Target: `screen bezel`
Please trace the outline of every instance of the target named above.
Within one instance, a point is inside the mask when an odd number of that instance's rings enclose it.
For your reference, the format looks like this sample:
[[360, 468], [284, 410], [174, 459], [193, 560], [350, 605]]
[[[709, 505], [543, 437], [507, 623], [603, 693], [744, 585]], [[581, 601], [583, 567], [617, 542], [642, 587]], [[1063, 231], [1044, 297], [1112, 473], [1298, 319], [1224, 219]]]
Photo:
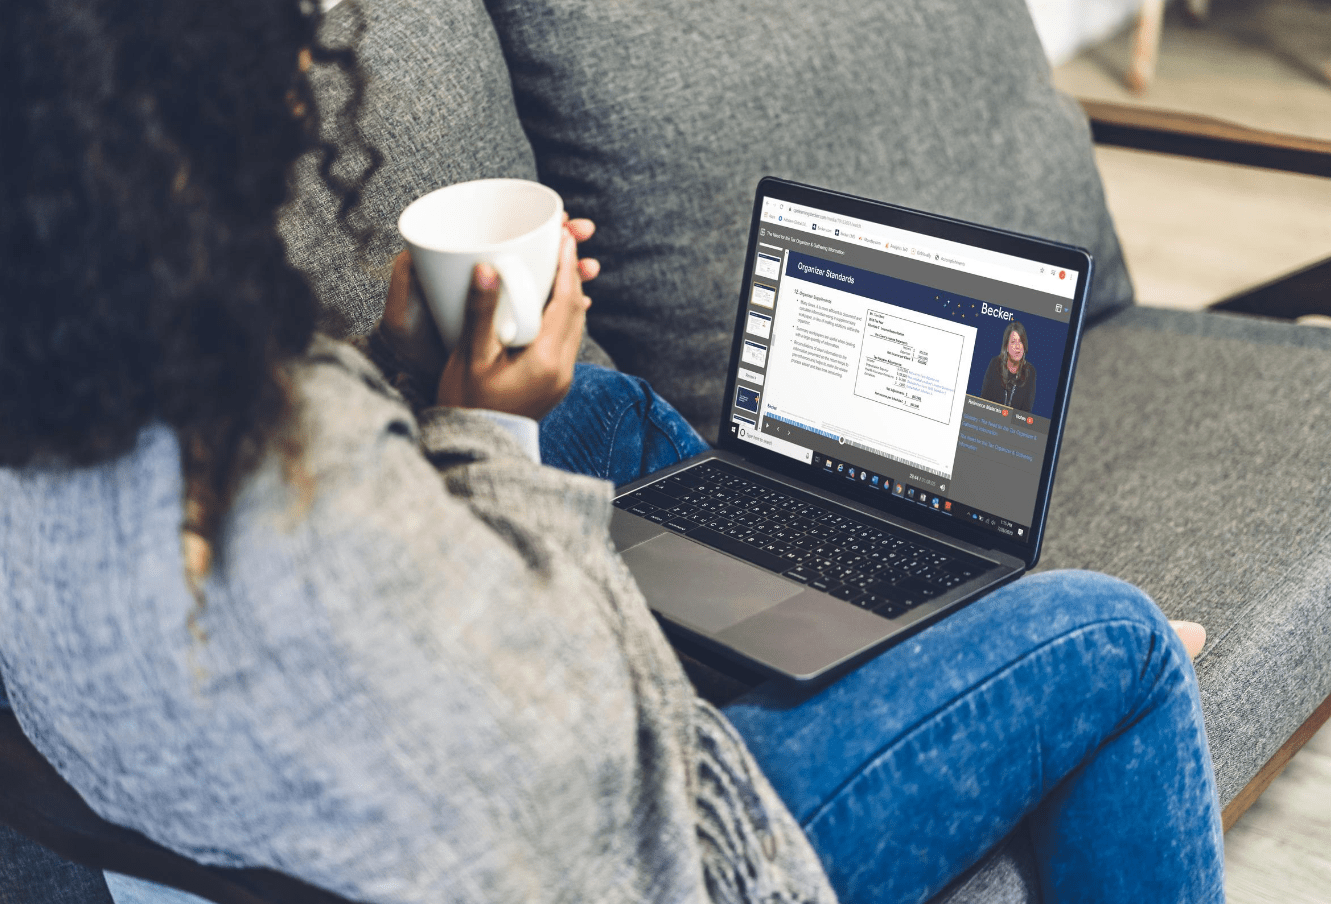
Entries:
[[759, 182], [754, 201], [748, 247], [741, 282], [724, 402], [718, 433], [718, 448], [732, 452], [765, 468], [816, 486], [821, 484], [810, 466], [738, 438], [731, 418], [748, 306], [748, 287], [752, 281], [764, 199], [817, 208], [836, 214], [1027, 259], [1078, 273], [1062, 365], [1056, 389], [1048, 443], [1043, 460], [1029, 534], [1025, 540], [1006, 537], [898, 497], [839, 482], [827, 484], [837, 494], [896, 517], [905, 518], [969, 544], [1013, 556], [1032, 568], [1039, 558], [1054, 474], [1084, 321], [1086, 301], [1093, 270], [1092, 256], [1084, 249], [971, 223], [767, 176]]

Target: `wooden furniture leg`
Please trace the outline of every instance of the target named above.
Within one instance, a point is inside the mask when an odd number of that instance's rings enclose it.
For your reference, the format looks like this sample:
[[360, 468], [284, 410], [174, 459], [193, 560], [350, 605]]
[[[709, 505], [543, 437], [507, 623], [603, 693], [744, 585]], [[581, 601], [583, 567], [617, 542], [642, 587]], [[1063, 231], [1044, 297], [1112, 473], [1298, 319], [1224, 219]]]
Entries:
[[1136, 94], [1143, 94], [1149, 87], [1155, 76], [1159, 52], [1164, 12], [1165, 0], [1144, 0], [1139, 13], [1138, 22], [1134, 33], [1132, 55], [1126, 79], [1129, 89]]

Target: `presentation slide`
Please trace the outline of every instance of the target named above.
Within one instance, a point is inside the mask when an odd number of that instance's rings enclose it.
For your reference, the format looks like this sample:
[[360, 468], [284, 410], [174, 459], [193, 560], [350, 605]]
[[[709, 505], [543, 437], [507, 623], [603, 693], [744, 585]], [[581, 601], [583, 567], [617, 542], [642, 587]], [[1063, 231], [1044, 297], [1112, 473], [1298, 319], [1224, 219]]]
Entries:
[[755, 264], [755, 275], [775, 281], [779, 278], [780, 270], [780, 260], [779, 256], [762, 252], [758, 252]]
[[745, 340], [741, 356], [742, 361], [755, 367], [762, 368], [766, 366], [767, 358], [768, 346], [749, 340]]
[[748, 315], [746, 327], [746, 332], [767, 339], [770, 337], [770, 333], [772, 322], [772, 317], [768, 315], [751, 310]]
[[758, 412], [760, 398], [761, 394], [759, 391], [746, 387], [737, 387], [735, 406], [754, 413]]
[[754, 283], [752, 287], [751, 300], [753, 304], [759, 306], [767, 308], [772, 308], [775, 300], [775, 290], [769, 287]]
[[[976, 336], [976, 327], [855, 294], [852, 282], [833, 271], [831, 263], [826, 267], [786, 270], [775, 311], [762, 412], [838, 437], [842, 442], [951, 478]], [[826, 284], [836, 279], [845, 289]]]

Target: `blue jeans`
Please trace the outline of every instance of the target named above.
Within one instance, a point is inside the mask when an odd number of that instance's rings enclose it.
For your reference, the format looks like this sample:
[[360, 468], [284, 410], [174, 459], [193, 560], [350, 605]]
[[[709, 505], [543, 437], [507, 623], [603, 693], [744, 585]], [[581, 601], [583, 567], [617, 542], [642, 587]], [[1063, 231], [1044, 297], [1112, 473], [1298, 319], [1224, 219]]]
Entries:
[[[1193, 665], [1160, 609], [1144, 593], [1114, 578], [1085, 572], [1052, 572], [1024, 578], [981, 599], [811, 696], [776, 681], [757, 688], [724, 708], [773, 785], [806, 832], [843, 903], [925, 901], [1025, 818], [1034, 844], [1044, 902], [1223, 902], [1223, 860], [1220, 812]], [[541, 423], [542, 459], [555, 466], [624, 483], [704, 449], [695, 432], [641, 380], [592, 367], [580, 368], [568, 398]]]
[[599, 477], [620, 485], [704, 451], [709, 447], [694, 429], [641, 378], [592, 365], [576, 365], [573, 382], [566, 399], [540, 422], [540, 444], [542, 463], [567, 471]]

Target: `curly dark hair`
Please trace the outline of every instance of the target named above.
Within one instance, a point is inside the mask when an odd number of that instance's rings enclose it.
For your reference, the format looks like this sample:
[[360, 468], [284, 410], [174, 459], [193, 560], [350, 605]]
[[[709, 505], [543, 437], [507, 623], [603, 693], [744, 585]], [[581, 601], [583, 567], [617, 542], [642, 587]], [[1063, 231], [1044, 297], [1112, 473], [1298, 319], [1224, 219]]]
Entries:
[[[275, 224], [293, 163], [308, 151], [321, 155], [321, 171], [340, 202], [344, 225], [379, 158], [354, 125], [364, 86], [351, 49], [325, 47], [316, 39], [320, 10], [313, 0], [27, 0], [0, 4], [0, 89], [15, 109], [0, 132], [0, 432], [0, 466], [19, 467], [38, 462], [78, 466], [105, 461], [130, 449], [144, 426], [156, 420], [172, 427], [180, 440], [191, 517], [197, 534], [211, 538], [239, 483], [281, 433], [292, 412], [281, 365], [308, 348], [319, 314], [304, 278], [287, 261]], [[311, 60], [338, 67], [351, 82], [350, 102], [335, 117], [334, 142], [321, 139], [316, 103], [305, 70]]]

